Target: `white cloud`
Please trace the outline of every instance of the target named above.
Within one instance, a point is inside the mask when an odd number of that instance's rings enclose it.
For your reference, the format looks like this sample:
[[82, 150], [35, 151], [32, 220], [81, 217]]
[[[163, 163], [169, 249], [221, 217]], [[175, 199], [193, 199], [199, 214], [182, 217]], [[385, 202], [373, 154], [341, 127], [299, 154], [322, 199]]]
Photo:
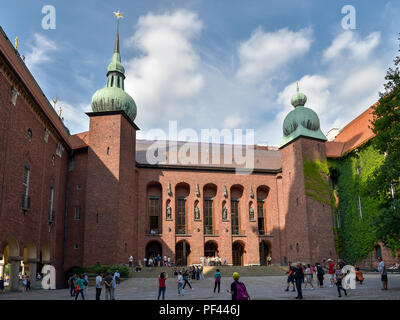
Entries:
[[307, 28], [296, 31], [292, 31], [286, 28], [273, 32], [264, 32], [261, 28], [257, 28], [248, 40], [240, 44], [238, 51], [239, 51], [240, 66], [237, 72], [237, 77], [242, 80], [249, 81], [257, 81], [265, 77], [272, 75], [278, 76], [275, 72], [284, 67], [296, 58], [297, 59], [309, 51], [312, 41], [312, 28]]
[[69, 103], [65, 101], [58, 101], [56, 108], [56, 112], [59, 113], [59, 107], [63, 108], [62, 109], [62, 118], [64, 118], [64, 122], [67, 127], [70, 131], [71, 134], [74, 134], [90, 130], [89, 129], [89, 117], [84, 113], [88, 112], [92, 112], [91, 106], [89, 105], [80, 104], [75, 106], [73, 106]]
[[367, 58], [372, 51], [376, 48], [380, 41], [380, 32], [375, 32], [371, 33], [362, 40], [356, 32], [350, 31], [344, 31], [339, 35], [335, 38], [330, 47], [325, 50], [323, 54], [323, 58], [328, 61], [334, 59], [340, 58], [351, 59], [355, 58], [358, 59], [363, 59]]
[[201, 72], [200, 59], [196, 52], [191, 41], [200, 34], [203, 26], [195, 13], [184, 10], [179, 10], [172, 13], [167, 13], [160, 15], [148, 14], [139, 18], [137, 30], [129, 42], [144, 54], [126, 63], [126, 91], [133, 96], [139, 107], [140, 120], [147, 124], [161, 118], [182, 117], [191, 110], [183, 109], [182, 104], [198, 95], [204, 87], [204, 79]]
[[52, 41], [46, 37], [35, 32], [34, 37], [33, 43], [28, 44], [30, 51], [26, 56], [25, 61], [26, 65], [32, 70], [39, 65], [45, 62], [53, 61], [50, 54], [58, 49], [56, 43]]
[[[300, 91], [306, 94], [308, 99], [306, 106], [316, 111], [319, 117], [322, 131], [326, 133], [333, 127], [341, 128], [377, 101], [379, 91], [382, 85], [382, 79], [385, 72], [385, 68], [376, 51], [380, 40], [379, 33], [372, 33], [364, 39], [360, 39], [359, 35], [352, 31], [346, 31], [337, 36], [332, 42], [329, 48], [324, 51], [322, 60], [328, 63], [325, 70], [319, 74], [305, 75], [300, 80]], [[295, 93], [296, 83], [291, 83], [280, 92], [276, 102], [283, 107], [281, 112], [262, 130], [279, 130], [280, 135], [276, 135], [275, 139], [282, 135], [282, 124], [285, 117], [293, 108], [290, 104], [291, 96]], [[369, 55], [369, 60], [362, 59]]]

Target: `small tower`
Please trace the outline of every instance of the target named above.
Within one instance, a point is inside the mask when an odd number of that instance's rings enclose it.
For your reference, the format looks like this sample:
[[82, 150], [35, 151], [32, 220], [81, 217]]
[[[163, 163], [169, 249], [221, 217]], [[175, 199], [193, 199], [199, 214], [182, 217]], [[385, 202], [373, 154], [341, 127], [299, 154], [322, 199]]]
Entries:
[[286, 248], [284, 255], [288, 261], [320, 262], [324, 259], [336, 257], [334, 241], [331, 208], [329, 203], [318, 201], [310, 196], [306, 186], [307, 173], [303, 163], [307, 161], [317, 161], [321, 163], [326, 161], [325, 141], [328, 141], [320, 128], [320, 122], [318, 116], [312, 109], [305, 107], [307, 96], [300, 92], [297, 83], [297, 91], [291, 99], [291, 103], [295, 108], [286, 117], [283, 123], [283, 139], [280, 147], [282, 158], [283, 195], [285, 204], [284, 217], [283, 243]]
[[135, 171], [136, 135], [138, 128], [134, 122], [136, 115], [136, 105], [131, 96], [124, 91], [125, 70], [121, 62], [119, 47], [119, 21], [118, 21], [115, 47], [112, 60], [107, 69], [107, 86], [94, 93], [92, 100], [92, 112], [87, 114], [90, 118], [89, 137], [87, 163], [85, 218], [83, 265], [89, 266], [99, 262], [103, 264], [116, 264], [125, 262], [127, 256], [136, 254], [135, 238], [136, 212], [136, 192], [135, 187], [136, 175]]

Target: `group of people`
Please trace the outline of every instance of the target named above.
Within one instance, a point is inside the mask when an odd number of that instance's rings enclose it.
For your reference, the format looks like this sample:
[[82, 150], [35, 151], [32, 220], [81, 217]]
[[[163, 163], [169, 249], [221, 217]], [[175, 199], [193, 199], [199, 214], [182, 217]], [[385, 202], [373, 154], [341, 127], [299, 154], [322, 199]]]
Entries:
[[[165, 266], [169, 267], [173, 266], [173, 263], [171, 263], [171, 259], [170, 256], [166, 256], [162, 257], [161, 256], [159, 253], [156, 257], [150, 256], [148, 260], [146, 257], [143, 260], [143, 265], [146, 267], [160, 267]], [[132, 266], [131, 262], [131, 258], [133, 259], [131, 256], [129, 261], [130, 261], [129, 265]], [[138, 264], [141, 268], [141, 261], [139, 261]]]
[[[232, 277], [234, 281], [231, 283], [230, 290], [228, 288], [227, 291], [231, 296], [233, 300], [249, 300], [250, 298], [244, 283], [239, 281], [239, 273], [234, 272]], [[185, 286], [188, 285], [193, 291], [193, 289], [189, 281], [190, 270], [185, 270], [177, 271], [175, 268], [174, 275], [177, 275], [178, 296], [183, 296]], [[158, 278], [159, 284], [157, 301], [162, 297], [162, 300], [165, 300], [166, 287], [166, 281], [168, 278], [168, 274], [162, 271]], [[220, 293], [220, 291], [222, 276], [220, 269], [216, 269], [216, 271], [214, 274], [214, 287], [213, 291], [215, 295], [216, 292]], [[203, 270], [198, 267], [194, 267], [191, 270], [193, 275], [197, 270], [201, 270], [200, 273], [202, 275], [202, 279], [204, 279]], [[201, 277], [196, 279], [201, 280]]]
[[[99, 271], [96, 277], [96, 300], [101, 300], [101, 293], [104, 285], [105, 291], [105, 300], [115, 300], [117, 286], [119, 285], [120, 281], [120, 274], [117, 269], [113, 274], [107, 272], [103, 279], [103, 274]], [[82, 300], [86, 300], [86, 291], [89, 284], [89, 279], [86, 273], [82, 274], [74, 274], [68, 279], [68, 283], [70, 290], [70, 295], [77, 300], [80, 294], [82, 299]]]
[[[296, 265], [289, 264], [287, 283], [285, 291], [289, 291], [291, 285], [293, 292], [297, 291], [297, 295], [296, 299], [303, 299], [302, 290], [307, 288], [308, 284], [314, 291], [314, 273], [316, 277], [316, 283], [319, 288], [324, 287], [324, 280], [325, 270], [327, 269], [330, 288], [336, 286], [338, 294], [338, 297], [342, 297], [342, 291], [346, 296], [348, 295], [347, 290], [343, 287], [342, 282], [347, 273], [343, 274], [343, 269], [345, 265], [344, 261], [339, 261], [336, 265], [331, 258], [327, 260], [328, 265], [325, 267], [318, 263], [314, 265], [308, 264], [306, 265], [299, 261]], [[387, 290], [387, 272], [385, 263], [380, 256], [378, 259], [378, 271], [380, 272], [382, 284], [382, 290]], [[355, 270], [356, 281], [362, 285], [364, 281], [364, 277], [360, 268], [356, 267]]]

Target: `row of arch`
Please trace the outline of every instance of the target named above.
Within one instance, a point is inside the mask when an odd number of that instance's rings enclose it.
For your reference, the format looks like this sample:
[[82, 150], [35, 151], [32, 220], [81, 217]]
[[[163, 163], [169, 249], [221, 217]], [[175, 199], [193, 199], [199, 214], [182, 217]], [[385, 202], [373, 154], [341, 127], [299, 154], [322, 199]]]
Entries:
[[[174, 262], [176, 266], [185, 266], [194, 263], [198, 263], [201, 261], [192, 261], [190, 256], [191, 252], [191, 248], [190, 243], [186, 240], [179, 240], [175, 246], [175, 260]], [[232, 264], [236, 266], [240, 266], [244, 265], [245, 244], [243, 241], [237, 240], [232, 243]], [[145, 254], [147, 261], [151, 258], [157, 257], [158, 255], [163, 256], [162, 244], [156, 240], [152, 240], [146, 245]], [[204, 243], [204, 257], [215, 257], [219, 256], [219, 250], [218, 243], [212, 239]], [[259, 244], [260, 265], [265, 265], [267, 262], [267, 258], [271, 250], [271, 243], [268, 241], [262, 240]]]
[[[232, 230], [240, 229], [240, 215], [244, 214], [248, 214], [249, 220], [253, 221], [258, 220], [259, 230], [264, 234], [266, 230], [265, 218], [266, 202], [269, 192], [269, 187], [265, 185], [261, 185], [256, 188], [254, 194], [252, 188], [250, 191], [250, 199], [247, 207], [245, 206], [247, 212], [242, 213], [240, 203], [243, 197], [244, 187], [239, 184], [232, 185], [229, 190], [230, 200], [230, 218], [228, 211], [229, 202], [228, 191], [224, 189], [224, 196], [221, 204], [215, 204], [214, 200], [218, 193], [218, 188], [216, 184], [212, 183], [206, 183], [202, 189], [202, 200], [200, 198], [200, 190], [196, 187], [196, 196], [193, 205], [194, 213], [193, 215], [195, 220], [202, 220], [204, 223], [205, 234], [213, 234], [214, 230], [216, 215], [216, 210], [220, 209], [222, 220], [231, 220], [232, 224]], [[166, 220], [173, 220], [171, 203], [175, 200], [175, 229], [177, 234], [186, 234], [188, 211], [187, 198], [191, 193], [191, 189], [189, 184], [185, 182], [181, 182], [175, 185], [174, 194], [168, 185], [168, 193], [169, 197], [165, 200]], [[155, 234], [162, 234], [162, 221], [163, 213], [161, 212], [163, 205], [163, 187], [160, 182], [148, 182], [146, 192], [148, 201], [147, 208], [147, 229], [146, 233]], [[199, 201], [203, 201], [203, 210], [198, 209], [201, 205]]]
[[6, 275], [9, 280], [7, 283], [11, 290], [18, 290], [19, 284], [19, 274], [25, 274], [29, 276], [33, 284], [37, 274], [41, 270], [43, 265], [51, 262], [50, 248], [45, 245], [40, 248], [39, 257], [36, 245], [32, 242], [28, 242], [23, 248], [23, 252], [22, 257], [18, 240], [10, 237], [5, 240], [0, 248], [0, 277], [6, 278]]

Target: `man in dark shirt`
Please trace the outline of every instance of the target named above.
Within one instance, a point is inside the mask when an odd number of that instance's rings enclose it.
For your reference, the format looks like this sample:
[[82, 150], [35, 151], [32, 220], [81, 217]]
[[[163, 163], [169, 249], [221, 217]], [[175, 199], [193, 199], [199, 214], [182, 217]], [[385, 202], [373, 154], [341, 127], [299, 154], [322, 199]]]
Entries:
[[296, 299], [303, 299], [302, 292], [302, 283], [304, 278], [304, 274], [301, 262], [298, 262], [296, 267], [294, 269], [294, 276], [296, 284], [296, 287], [298, 295], [297, 295]]
[[104, 277], [104, 282], [106, 291], [105, 296], [106, 300], [111, 300], [112, 298], [112, 294], [113, 286], [112, 288], [113, 282], [113, 278], [111, 274], [109, 273], [108, 272], [105, 278]]

